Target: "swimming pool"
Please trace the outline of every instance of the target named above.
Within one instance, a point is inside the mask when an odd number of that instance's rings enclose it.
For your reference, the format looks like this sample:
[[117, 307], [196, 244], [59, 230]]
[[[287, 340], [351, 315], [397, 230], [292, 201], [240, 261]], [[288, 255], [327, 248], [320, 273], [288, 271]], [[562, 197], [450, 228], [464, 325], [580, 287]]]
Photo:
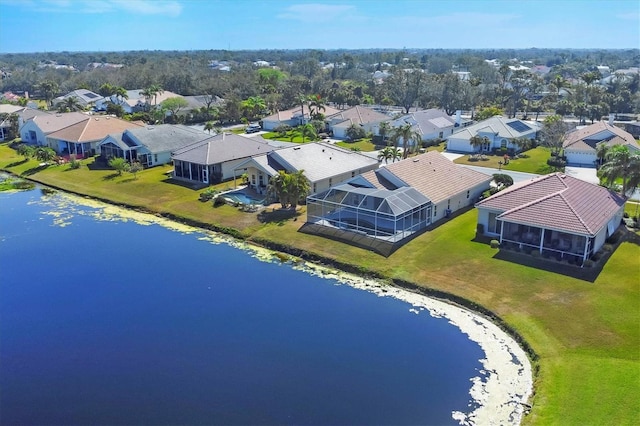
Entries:
[[235, 191], [227, 193], [222, 196], [236, 202], [244, 204], [263, 204], [265, 199], [257, 199], [252, 197], [245, 193], [241, 190]]

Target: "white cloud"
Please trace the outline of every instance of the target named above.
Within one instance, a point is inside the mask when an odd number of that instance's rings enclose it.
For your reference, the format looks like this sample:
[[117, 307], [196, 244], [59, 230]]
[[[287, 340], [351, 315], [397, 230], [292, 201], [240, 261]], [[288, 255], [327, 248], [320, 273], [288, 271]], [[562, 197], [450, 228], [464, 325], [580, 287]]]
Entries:
[[340, 5], [313, 3], [308, 4], [300, 4], [292, 5], [286, 8], [280, 14], [276, 15], [277, 18], [284, 19], [296, 20], [304, 22], [312, 22], [329, 21], [341, 18], [347, 18], [352, 19], [356, 17], [356, 10], [355, 6], [347, 5]]
[[35, 12], [48, 13], [102, 13], [122, 11], [137, 14], [145, 14], [164, 15], [174, 17], [178, 16], [182, 11], [182, 6], [178, 1], [130, 0], [45, 0], [41, 1], [23, 0], [0, 0], [3, 4], [18, 5]]

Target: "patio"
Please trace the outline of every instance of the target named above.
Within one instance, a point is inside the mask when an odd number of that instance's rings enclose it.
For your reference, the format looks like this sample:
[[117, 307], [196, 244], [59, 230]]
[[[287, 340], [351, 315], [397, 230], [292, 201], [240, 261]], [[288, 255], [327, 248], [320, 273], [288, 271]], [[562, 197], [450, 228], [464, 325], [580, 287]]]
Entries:
[[524, 252], [528, 254], [535, 252], [546, 258], [554, 258], [557, 260], [566, 260], [570, 263], [574, 263], [582, 266], [587, 259], [592, 256], [593, 239], [584, 236], [554, 230], [507, 222], [502, 221], [501, 246], [507, 249], [512, 249]]

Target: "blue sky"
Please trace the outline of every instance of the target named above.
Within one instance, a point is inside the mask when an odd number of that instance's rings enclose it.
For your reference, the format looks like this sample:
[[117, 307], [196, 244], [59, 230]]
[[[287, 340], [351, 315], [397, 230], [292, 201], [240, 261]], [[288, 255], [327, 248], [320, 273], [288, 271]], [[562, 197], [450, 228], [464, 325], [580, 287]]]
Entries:
[[551, 0], [523, 1], [510, 0], [494, 1], [472, 0], [344, 0], [338, 1], [264, 0], [0, 0], [0, 52], [162, 50], [243, 49], [346, 48], [617, 48], [640, 48], [640, 0]]

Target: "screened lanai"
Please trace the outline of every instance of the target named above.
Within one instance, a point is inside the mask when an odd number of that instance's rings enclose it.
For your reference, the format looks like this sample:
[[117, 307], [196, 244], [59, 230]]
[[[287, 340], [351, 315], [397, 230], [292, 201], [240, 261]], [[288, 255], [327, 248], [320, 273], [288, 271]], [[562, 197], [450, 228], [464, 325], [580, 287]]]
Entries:
[[330, 188], [325, 191], [307, 197], [307, 222], [318, 225], [322, 225], [358, 233], [392, 242], [396, 242], [424, 228], [430, 223], [431, 213], [431, 201], [412, 187], [404, 187], [393, 190], [359, 187], [348, 184], [344, 184]]

